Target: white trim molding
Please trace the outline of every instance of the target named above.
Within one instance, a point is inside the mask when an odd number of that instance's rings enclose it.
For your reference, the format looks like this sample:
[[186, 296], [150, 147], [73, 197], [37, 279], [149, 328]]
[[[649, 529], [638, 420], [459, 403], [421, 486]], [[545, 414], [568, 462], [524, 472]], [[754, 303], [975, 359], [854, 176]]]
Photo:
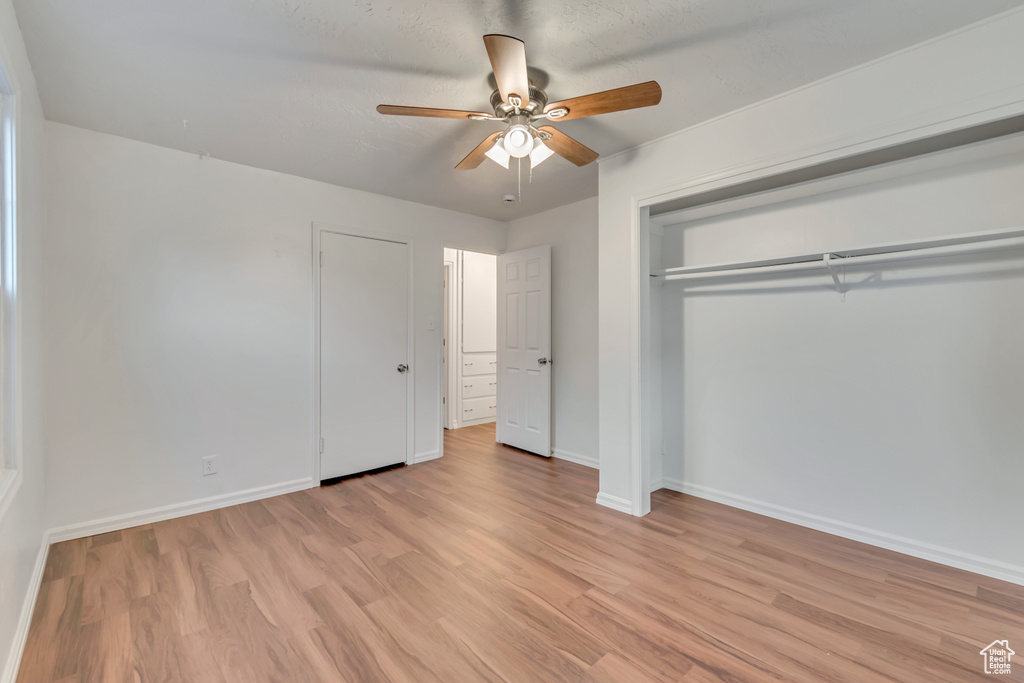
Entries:
[[604, 506], [623, 513], [632, 515], [633, 511], [632, 504], [629, 500], [603, 492], [599, 492], [596, 499], [597, 504]]
[[552, 457], [574, 463], [595, 469], [599, 469], [599, 460], [597, 457], [580, 454], [565, 450], [555, 448], [552, 452]]
[[411, 464], [418, 464], [441, 458], [441, 454], [440, 450], [434, 450], [432, 451], [428, 451], [417, 453], [414, 456]]
[[665, 477], [664, 488], [802, 526], [863, 543], [1020, 585], [1024, 585], [1024, 567], [1015, 565], [888, 533], [766, 502], [679, 480]]
[[317, 487], [319, 483], [312, 478], [304, 478], [195, 500], [158, 507], [50, 529], [48, 533], [50, 544], [129, 528], [254, 501]]
[[0, 683], [15, 683], [26, 643], [32, 616], [40, 588], [51, 542], [49, 532], [45, 532], [42, 541], [22, 605], [16, 629], [14, 633], [5, 668], [0, 676]]

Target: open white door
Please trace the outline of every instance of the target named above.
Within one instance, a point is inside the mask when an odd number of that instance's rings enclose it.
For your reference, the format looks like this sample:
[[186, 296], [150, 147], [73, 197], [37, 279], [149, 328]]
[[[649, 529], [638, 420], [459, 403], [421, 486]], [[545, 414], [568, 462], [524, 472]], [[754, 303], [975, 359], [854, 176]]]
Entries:
[[497, 343], [498, 380], [496, 437], [499, 442], [547, 457], [551, 456], [551, 270], [550, 246], [545, 245], [498, 256]]
[[325, 232], [321, 236], [320, 296], [321, 480], [370, 470], [408, 461], [407, 400], [409, 388], [409, 263], [408, 245], [396, 242]]

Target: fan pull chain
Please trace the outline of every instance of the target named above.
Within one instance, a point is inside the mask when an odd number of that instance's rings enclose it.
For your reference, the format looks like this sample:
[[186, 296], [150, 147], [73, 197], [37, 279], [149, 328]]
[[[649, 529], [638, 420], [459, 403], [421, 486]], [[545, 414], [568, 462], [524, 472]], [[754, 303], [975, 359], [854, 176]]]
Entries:
[[518, 156], [517, 161], [517, 169], [518, 191], [518, 201], [521, 202], [521, 168], [522, 158]]

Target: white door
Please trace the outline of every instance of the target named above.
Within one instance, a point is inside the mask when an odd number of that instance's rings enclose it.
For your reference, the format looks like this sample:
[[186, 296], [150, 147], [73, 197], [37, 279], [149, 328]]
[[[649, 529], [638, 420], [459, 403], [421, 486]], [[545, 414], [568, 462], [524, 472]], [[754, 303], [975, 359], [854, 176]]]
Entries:
[[550, 315], [551, 285], [550, 247], [546, 245], [501, 255], [498, 259], [498, 332], [497, 359], [499, 368], [496, 435], [499, 442], [548, 457], [551, 453], [551, 319]]
[[408, 244], [323, 232], [321, 236], [320, 296], [321, 480], [347, 475], [407, 461], [407, 399], [410, 386], [408, 363], [409, 264]]

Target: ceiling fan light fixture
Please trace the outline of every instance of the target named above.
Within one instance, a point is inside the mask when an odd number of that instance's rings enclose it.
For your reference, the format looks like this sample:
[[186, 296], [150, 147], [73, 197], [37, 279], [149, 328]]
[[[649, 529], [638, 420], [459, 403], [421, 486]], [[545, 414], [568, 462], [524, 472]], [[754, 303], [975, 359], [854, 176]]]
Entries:
[[484, 154], [495, 162], [507, 169], [509, 168], [509, 162], [510, 156], [503, 146], [503, 141], [500, 137], [495, 143], [495, 144]]
[[503, 137], [504, 150], [512, 157], [521, 158], [529, 155], [533, 148], [533, 136], [528, 127], [522, 124], [517, 124], [510, 127]]
[[551, 149], [544, 144], [540, 137], [534, 138], [534, 143], [532, 151], [530, 152], [531, 168], [534, 168], [539, 165], [554, 153]]

